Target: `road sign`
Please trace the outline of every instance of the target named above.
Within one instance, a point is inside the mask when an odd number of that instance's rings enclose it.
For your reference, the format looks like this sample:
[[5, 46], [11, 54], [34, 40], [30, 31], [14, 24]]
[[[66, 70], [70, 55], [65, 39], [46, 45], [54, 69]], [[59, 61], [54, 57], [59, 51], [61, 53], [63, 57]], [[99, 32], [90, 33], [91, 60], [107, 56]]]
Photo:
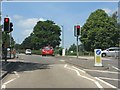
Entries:
[[94, 50], [95, 56], [94, 55], [95, 60], [95, 66], [102, 66], [101, 53], [101, 49], [96, 49]]

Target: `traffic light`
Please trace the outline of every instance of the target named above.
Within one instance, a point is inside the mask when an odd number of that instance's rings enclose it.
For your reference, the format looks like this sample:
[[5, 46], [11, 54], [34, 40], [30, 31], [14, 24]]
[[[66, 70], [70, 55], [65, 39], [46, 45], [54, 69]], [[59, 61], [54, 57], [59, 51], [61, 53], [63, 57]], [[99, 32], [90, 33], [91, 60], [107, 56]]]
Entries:
[[77, 30], [77, 36], [81, 35], [80, 34], [80, 26], [78, 25], [76, 26]]
[[10, 22], [9, 18], [4, 18], [4, 30], [5, 32], [9, 32], [10, 28]]
[[13, 30], [13, 24], [14, 23], [10, 22], [10, 32], [14, 31]]

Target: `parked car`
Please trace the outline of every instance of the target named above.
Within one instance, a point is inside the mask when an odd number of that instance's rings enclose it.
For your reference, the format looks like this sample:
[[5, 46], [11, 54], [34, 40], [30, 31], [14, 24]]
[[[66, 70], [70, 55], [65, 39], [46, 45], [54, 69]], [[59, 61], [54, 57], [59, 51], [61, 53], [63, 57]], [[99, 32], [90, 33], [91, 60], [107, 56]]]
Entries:
[[31, 49], [26, 49], [25, 54], [27, 55], [31, 55]]
[[118, 57], [118, 56], [120, 53], [120, 48], [118, 47], [113, 47], [109, 48], [105, 50], [102, 51], [102, 57], [109, 56], [114, 57], [112, 56], [117, 57]]
[[49, 46], [44, 47], [42, 49], [42, 54], [41, 52], [42, 56], [50, 55], [53, 56], [54, 54], [54, 52], [53, 47]]

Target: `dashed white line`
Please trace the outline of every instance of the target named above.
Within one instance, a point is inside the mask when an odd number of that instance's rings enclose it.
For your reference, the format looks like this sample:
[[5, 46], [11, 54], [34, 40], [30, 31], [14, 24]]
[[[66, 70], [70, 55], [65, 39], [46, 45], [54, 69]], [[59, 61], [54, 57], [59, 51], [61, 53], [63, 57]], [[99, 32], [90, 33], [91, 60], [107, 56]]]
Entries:
[[113, 88], [118, 88], [104, 81], [97, 77], [94, 77], [99, 81], [100, 81], [105, 84]]
[[120, 81], [120, 79], [109, 78], [103, 77], [98, 77], [101, 79], [111, 80]]

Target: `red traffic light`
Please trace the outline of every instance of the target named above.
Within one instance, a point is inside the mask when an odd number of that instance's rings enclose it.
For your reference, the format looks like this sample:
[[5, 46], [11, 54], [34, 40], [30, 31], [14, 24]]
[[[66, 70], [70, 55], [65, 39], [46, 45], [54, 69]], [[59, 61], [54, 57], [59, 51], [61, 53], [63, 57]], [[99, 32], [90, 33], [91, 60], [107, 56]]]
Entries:
[[5, 18], [5, 22], [9, 22], [9, 18]]
[[78, 30], [80, 27], [78, 24], [77, 26]]

